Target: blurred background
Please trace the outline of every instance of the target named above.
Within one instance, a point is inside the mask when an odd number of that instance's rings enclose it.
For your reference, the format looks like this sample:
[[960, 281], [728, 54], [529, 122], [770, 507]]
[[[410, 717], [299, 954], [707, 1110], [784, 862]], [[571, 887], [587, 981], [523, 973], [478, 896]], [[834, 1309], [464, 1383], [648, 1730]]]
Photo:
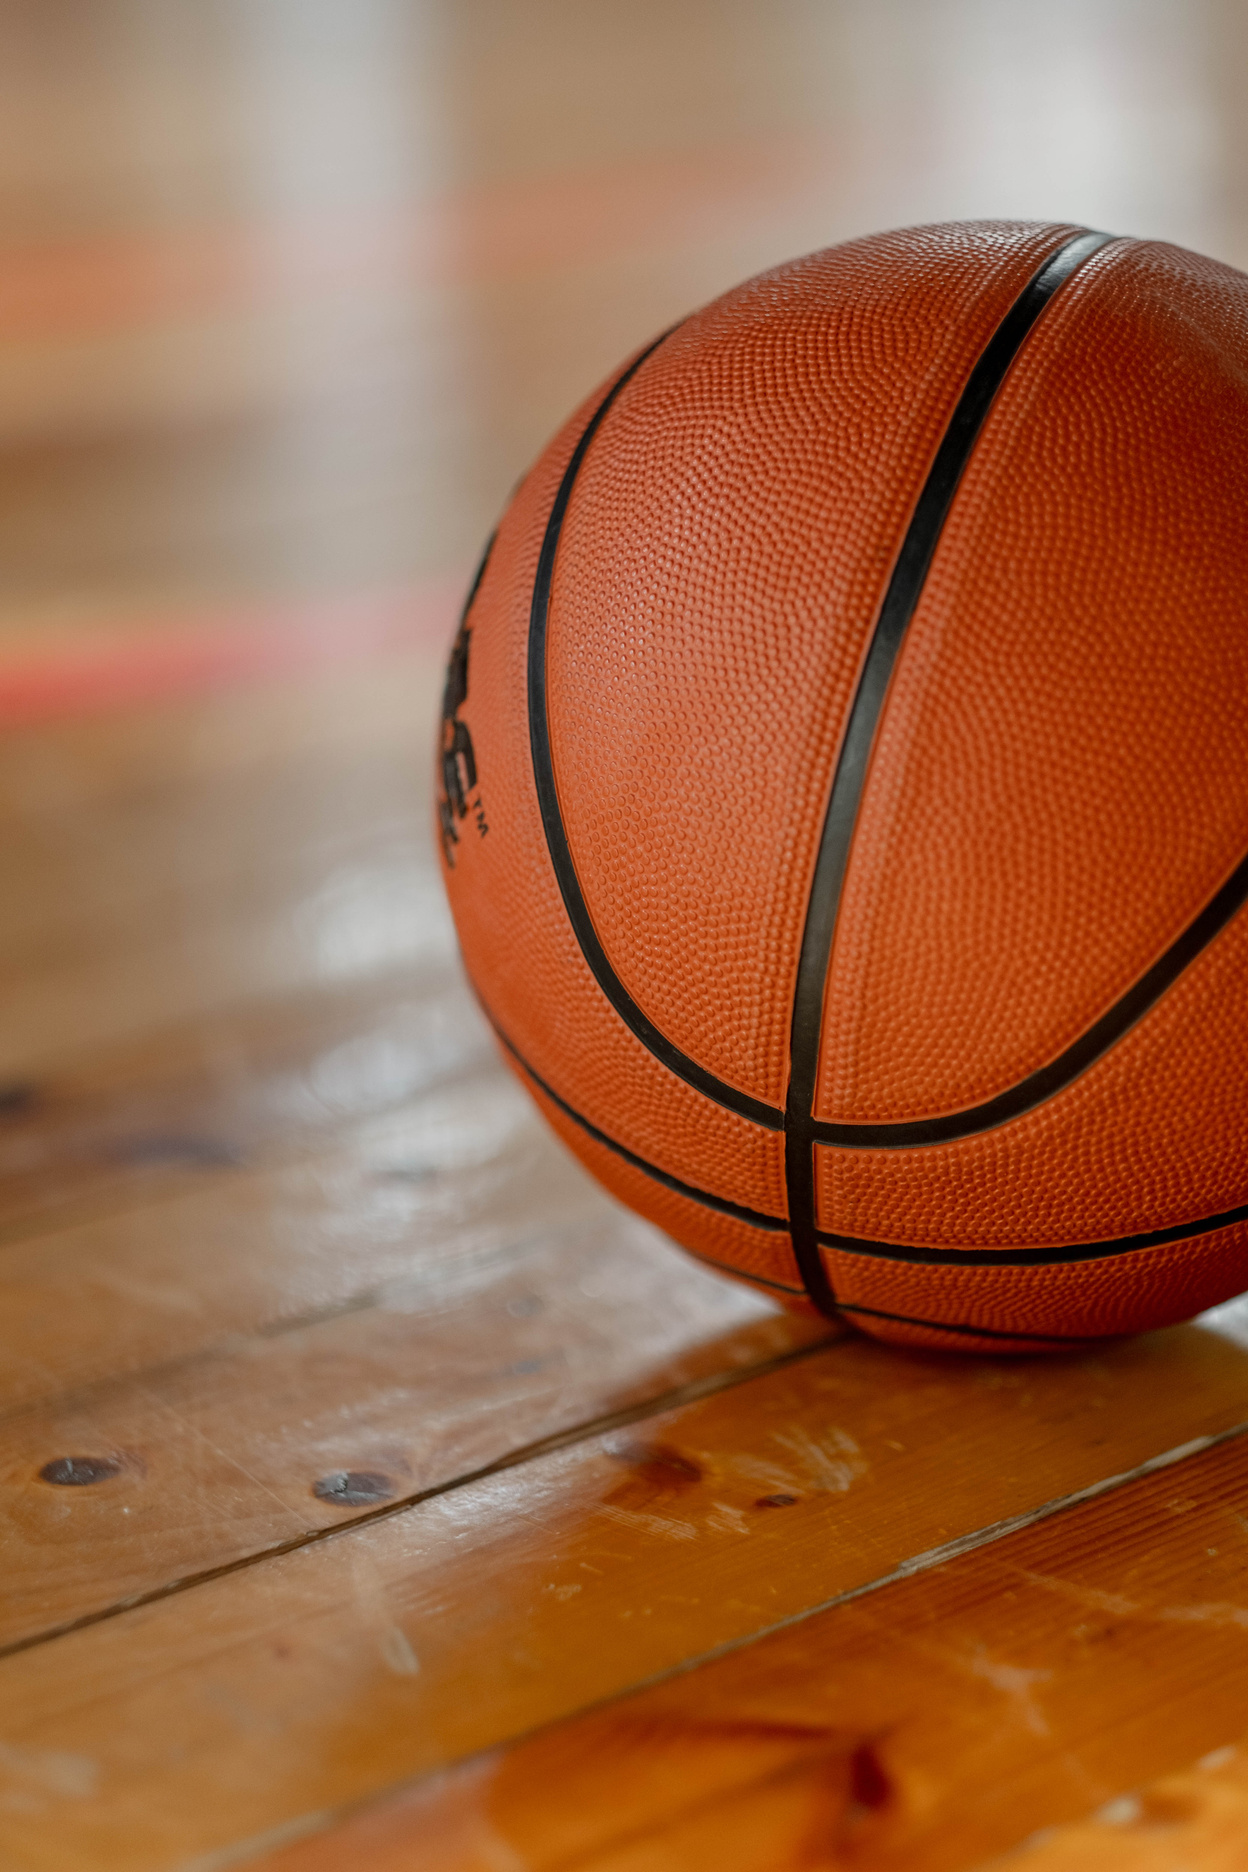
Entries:
[[[8, 635], [134, 627], [207, 606], [412, 592], [417, 610], [446, 604], [439, 582], [461, 580], [511, 485], [568, 409], [634, 345], [747, 274], [806, 250], [891, 224], [971, 216], [1036, 216], [1175, 240], [1241, 263], [1248, 229], [1247, 9], [1231, 0], [693, 0], [60, 0], [53, 7], [10, 0], [0, 10], [0, 576]], [[371, 623], [384, 636], [416, 626], [386, 614]]]
[[800, 252], [883, 226], [948, 217], [1037, 216], [1172, 240], [1248, 262], [1247, 10], [1241, 0], [627, 0], [8, 0], [0, 6], [0, 652], [2, 856], [20, 885], [0, 928], [0, 962], [13, 986], [0, 1071], [260, 993], [399, 967], [451, 945], [430, 860], [424, 773], [439, 662], [473, 558], [517, 478], [572, 405], [633, 346], [747, 274]]

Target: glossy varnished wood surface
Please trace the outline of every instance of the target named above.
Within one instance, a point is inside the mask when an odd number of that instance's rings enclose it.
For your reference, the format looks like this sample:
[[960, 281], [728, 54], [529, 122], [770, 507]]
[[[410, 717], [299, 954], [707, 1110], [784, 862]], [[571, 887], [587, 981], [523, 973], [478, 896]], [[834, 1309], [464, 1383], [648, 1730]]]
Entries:
[[[265, 1863], [277, 1872], [322, 1872], [351, 1859], [387, 1872], [415, 1863], [444, 1872], [483, 1872], [493, 1864], [673, 1872], [714, 1865], [728, 1872], [849, 1865], [953, 1872], [1038, 1829], [1120, 1800], [1117, 1820], [1143, 1815], [1144, 1804], [1118, 1794], [1125, 1750], [1140, 1780], [1213, 1752], [1248, 1690], [1248, 1629], [1236, 1601], [1245, 1568], [1245, 1530], [1230, 1503], [1243, 1488], [1243, 1452], [1228, 1443], [1164, 1470], [817, 1616], [689, 1674], [603, 1708], [423, 1787], [320, 1840], [287, 1849]], [[1197, 1864], [1171, 1839], [1165, 1867]], [[1037, 1869], [1066, 1862], [1057, 1849], [1034, 1854]]]
[[1011, 1865], [1018, 1872], [1171, 1872], [1174, 1867], [1194, 1866], [1201, 1872], [1237, 1872], [1244, 1861], [1244, 1841], [1248, 1834], [1248, 1751], [1242, 1743], [1213, 1749], [1190, 1770], [1164, 1776], [1110, 1802], [1090, 1820], [1045, 1831], [1033, 1844], [997, 1863], [994, 1872]]
[[[731, 1646], [765, 1670], [770, 1650], [749, 1640], [846, 1595], [825, 1617], [833, 1649], [874, 1612], [874, 1591], [912, 1594], [916, 1618], [942, 1620], [936, 1580], [980, 1603], [978, 1547], [1027, 1522], [1012, 1540], [1047, 1578], [1064, 1552], [1083, 1553], [1069, 1497], [1091, 1489], [1117, 1529], [1107, 1564], [1145, 1572], [1157, 1559], [1151, 1525], [1133, 1546], [1132, 1471], [1158, 1469], [1165, 1501], [1206, 1473], [1195, 1466], [1206, 1438], [1226, 1439], [1203, 1460], [1242, 1482], [1248, 1351], [1218, 1333], [1189, 1327], [1075, 1362], [1019, 1365], [903, 1359], [853, 1338], [815, 1349], [706, 1396], [579, 1439], [331, 1538], [303, 1536], [289, 1550], [14, 1654], [0, 1664], [6, 1761], [90, 1760], [93, 1782], [54, 1821], [58, 1864], [174, 1865], [310, 1823], [408, 1776], [430, 1772]], [[1183, 1596], [1217, 1600], [1181, 1529], [1158, 1563], [1173, 1572], [1176, 1643], [1157, 1664], [1215, 1731], [1239, 1719], [1242, 1684], [1209, 1679], [1208, 1658], [1193, 1655]], [[887, 1697], [901, 1680], [888, 1648], [867, 1641], [841, 1718], [860, 1739], [892, 1727]], [[237, 1386], [231, 1399], [234, 1447], [253, 1482], [306, 1499], [306, 1472], [291, 1490], [289, 1436], [268, 1445]], [[599, 1789], [561, 1771], [520, 1785], [560, 1788], [550, 1825], [597, 1824]], [[1140, 1773], [1135, 1703], [1094, 1730], [1109, 1757], [1101, 1775]], [[1224, 1558], [1215, 1573], [1242, 1578], [1244, 1554], [1235, 1508], [1212, 1490]], [[1008, 1692], [1032, 1666], [989, 1648], [977, 1675], [971, 1638], [964, 1673]], [[947, 1684], [922, 1682], [918, 1730], [937, 1749], [946, 1731]], [[36, 1864], [48, 1807], [8, 1821], [11, 1849]], [[804, 1622], [782, 1646], [794, 1696], [817, 1626]], [[105, 1524], [141, 1499], [142, 1481], [117, 1476]], [[1059, 1766], [1104, 1799], [1105, 1789], [1067, 1742]], [[944, 1764], [949, 1786], [976, 1786], [975, 1749]], [[717, 1684], [695, 1671], [687, 1695], [719, 1708]], [[1042, 1619], [1026, 1658], [1050, 1645], [1053, 1627]], [[816, 1650], [809, 1693], [822, 1697], [826, 1670]], [[663, 1759], [683, 1753], [673, 1717]], [[1184, 1732], [1154, 1722], [1161, 1748]], [[1006, 1802], [1004, 1825], [1032, 1814]], [[1218, 1743], [1202, 1730], [1197, 1752]]]
[[897, 1356], [717, 1279], [604, 1199], [552, 1141], [497, 1058], [459, 972], [432, 851], [429, 755], [444, 650], [467, 571], [509, 488], [566, 410], [632, 346], [750, 270], [874, 225], [981, 212], [1085, 219], [1246, 257], [1241, 8], [1165, 0], [1137, 22], [1107, 1], [1044, 15], [948, 4], [593, 0], [167, 5], [164, 0], [15, 1], [0, 12], [0, 1073], [0, 1866], [22, 1872], [338, 1871], [812, 1872], [837, 1866], [963, 1872], [1035, 1836], [1019, 1866], [1228, 1872], [1248, 1855], [1240, 1753], [1248, 1686], [1248, 1336], [1241, 1312], [1059, 1362]]

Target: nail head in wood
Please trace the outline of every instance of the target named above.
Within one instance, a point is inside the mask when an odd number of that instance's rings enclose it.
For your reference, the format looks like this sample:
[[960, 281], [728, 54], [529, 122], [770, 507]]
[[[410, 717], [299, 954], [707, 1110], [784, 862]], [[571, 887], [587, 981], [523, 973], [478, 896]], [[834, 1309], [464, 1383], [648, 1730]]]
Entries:
[[115, 1457], [93, 1457], [75, 1456], [55, 1459], [45, 1464], [39, 1472], [40, 1479], [57, 1486], [86, 1486], [112, 1479], [121, 1473], [123, 1464]]
[[318, 1499], [337, 1505], [347, 1506], [368, 1505], [391, 1500], [396, 1492], [394, 1483], [387, 1475], [373, 1472], [333, 1472], [315, 1482], [313, 1493]]

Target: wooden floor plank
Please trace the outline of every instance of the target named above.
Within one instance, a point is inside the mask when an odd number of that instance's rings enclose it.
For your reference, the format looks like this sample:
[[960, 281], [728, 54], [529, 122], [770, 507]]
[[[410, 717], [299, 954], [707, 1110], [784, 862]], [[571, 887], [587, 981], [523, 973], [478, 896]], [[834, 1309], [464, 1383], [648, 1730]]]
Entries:
[[306, 1154], [351, 1125], [398, 1107], [440, 1082], [480, 1068], [495, 1057], [494, 1041], [456, 970], [449, 966], [371, 976], [250, 1002], [161, 1029], [118, 1047], [92, 1050], [7, 1087], [7, 1102], [0, 1111], [0, 1248], [221, 1181], [224, 1173], [257, 1169]]
[[399, 841], [419, 844], [424, 862], [434, 857], [422, 806], [428, 800], [428, 778], [417, 774], [416, 742], [425, 740], [424, 695], [412, 696], [407, 749], [384, 748], [346, 754], [312, 745], [271, 775], [221, 775], [180, 787], [163, 786], [157, 772], [130, 799], [96, 801], [66, 773], [62, 785], [73, 793], [72, 816], [50, 782], [50, 748], [45, 751], [42, 811], [8, 812], [0, 833], [10, 885], [0, 917], [0, 966], [25, 973], [52, 944], [65, 950], [92, 937], [105, 951], [115, 941], [135, 941], [146, 929], [167, 941], [189, 904], [215, 899], [237, 912], [240, 898], [252, 898], [257, 912], [282, 899], [301, 904], [334, 864], [365, 864]]
[[[740, 1379], [836, 1334], [819, 1321], [782, 1314], [763, 1298], [705, 1272], [644, 1225], [585, 1192], [579, 1213], [562, 1223], [528, 1212], [540, 1231], [407, 1271], [382, 1292], [313, 1323], [235, 1341], [170, 1366], [0, 1420], [0, 1545], [6, 1558], [0, 1601], [0, 1653], [276, 1548], [292, 1547], [391, 1503], [420, 1498], [486, 1469], [521, 1460], [552, 1439], [583, 1434]], [[102, 1479], [88, 1486], [60, 1483], [67, 1462], [97, 1465]]]
[[0, 981], [22, 982], [5, 1029], [7, 1071], [0, 1072], [0, 1242], [54, 1222], [167, 1194], [223, 1166], [253, 1163], [413, 1095], [454, 1061], [485, 1056], [491, 1042], [459, 980], [430, 837], [427, 761], [413, 729], [412, 710], [433, 680], [428, 671], [412, 691], [391, 672], [352, 677], [334, 710], [322, 682], [305, 682], [113, 725], [90, 724], [0, 748], [1, 847], [14, 859], [15, 825], [47, 874], [44, 907], [31, 907], [32, 877], [15, 875], [0, 916]]
[[1248, 1851], [1248, 1749], [1242, 1741], [1212, 1750], [1190, 1769], [1165, 1775], [1134, 1793], [1118, 1797], [1087, 1821], [1044, 1830], [1040, 1837], [983, 1872], [1190, 1872], [1242, 1872]]
[[434, 1271], [471, 1261], [606, 1204], [589, 1179], [554, 1147], [514, 1080], [496, 1063], [459, 1072], [452, 1040], [425, 1096], [356, 1129], [333, 1148], [267, 1170], [218, 1165], [214, 1177], [140, 1208], [15, 1241], [0, 1252], [0, 1410], [56, 1397], [154, 1366], [164, 1369], [231, 1336], [270, 1333], [360, 1303], [385, 1285], [430, 1278]]
[[[764, 1296], [707, 1272], [608, 1200], [554, 1142], [516, 1082], [497, 1064], [467, 1075], [293, 1167], [251, 1175], [239, 1173], [114, 1218], [19, 1242], [0, 1254], [0, 1539], [6, 1558], [0, 1645], [10, 1645], [367, 1512], [381, 1501], [408, 1499], [585, 1423], [707, 1379], [733, 1375], [829, 1335], [821, 1321], [783, 1314]], [[104, 1465], [98, 1484], [61, 1486], [44, 1473], [67, 1459]], [[342, 1493], [329, 1484], [340, 1474], [370, 1477]]]
[[[235, 1006], [242, 1000], [290, 993], [323, 982], [343, 981], [402, 967], [445, 966], [454, 954], [453, 936], [424, 827], [376, 823], [349, 840], [327, 841], [313, 851], [281, 854], [267, 878], [167, 880], [169, 896], [157, 907], [128, 903], [93, 927], [83, 920], [51, 939], [44, 933], [7, 965], [8, 980], [21, 982], [6, 1029], [0, 1067], [7, 1081], [30, 1082], [45, 1062], [85, 1048], [117, 1046], [133, 1035]], [[258, 869], [265, 864], [263, 850], [251, 854]]]
[[577, 1444], [362, 1527], [351, 1528], [10, 1658], [0, 1666], [3, 1762], [80, 1761], [83, 1792], [72, 1800], [37, 1799], [5, 1818], [1, 1835], [16, 1867], [164, 1869], [303, 1820], [536, 1728], [807, 1610], [914, 1568], [916, 1554], [937, 1553], [1198, 1438], [1226, 1432], [1244, 1419], [1248, 1354], [1230, 1339], [1192, 1326], [1068, 1360], [1022, 1364], [905, 1357], [854, 1339], [630, 1430]]
[[[291, 1848], [257, 1858], [254, 1872], [322, 1872], [352, 1864], [377, 1872], [491, 1872], [504, 1865], [546, 1872], [802, 1872], [852, 1866], [866, 1872], [961, 1872], [1041, 1828], [1088, 1813], [1146, 1779], [1238, 1738], [1248, 1693], [1248, 1444], [1241, 1438], [810, 1620], [712, 1664], [550, 1730]], [[1153, 1815], [1170, 1822], [1160, 1848], [1134, 1848], [1112, 1820], [1004, 1862], [1024, 1872], [1095, 1867], [1134, 1872], [1242, 1866], [1247, 1809], [1243, 1768], [1221, 1805], [1207, 1787], [1208, 1825], [1173, 1827], [1198, 1811], [1194, 1783], [1116, 1808], [1147, 1836]], [[1228, 1856], [1230, 1805], [1238, 1818], [1238, 1857]], [[1211, 1836], [1222, 1857], [1195, 1856]]]
[[[438, 663], [428, 654], [339, 681], [337, 709], [355, 723], [349, 734], [336, 724], [324, 681], [291, 685], [264, 709], [254, 698], [169, 711], [183, 735], [180, 754], [158, 735], [143, 760], [127, 754], [121, 729], [18, 736], [0, 756], [0, 849], [10, 886], [0, 916], [0, 991], [8, 1001], [0, 1052], [0, 1080], [36, 1091], [49, 1065], [124, 1045], [135, 1036], [214, 1015], [242, 1003], [407, 969], [445, 969], [455, 950], [433, 849], [430, 746]], [[254, 745], [271, 738], [282, 757], [265, 759]], [[222, 749], [195, 762], [196, 743]]]

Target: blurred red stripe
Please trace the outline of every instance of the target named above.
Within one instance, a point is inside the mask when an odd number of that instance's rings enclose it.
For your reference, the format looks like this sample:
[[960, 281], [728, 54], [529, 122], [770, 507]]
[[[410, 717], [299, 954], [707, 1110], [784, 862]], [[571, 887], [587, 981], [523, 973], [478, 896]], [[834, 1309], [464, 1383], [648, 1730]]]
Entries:
[[397, 592], [156, 617], [129, 623], [104, 624], [52, 642], [31, 640], [0, 649], [0, 726], [21, 726], [201, 694], [337, 665], [356, 664], [414, 648], [439, 651], [448, 644], [468, 580], [456, 575]]

